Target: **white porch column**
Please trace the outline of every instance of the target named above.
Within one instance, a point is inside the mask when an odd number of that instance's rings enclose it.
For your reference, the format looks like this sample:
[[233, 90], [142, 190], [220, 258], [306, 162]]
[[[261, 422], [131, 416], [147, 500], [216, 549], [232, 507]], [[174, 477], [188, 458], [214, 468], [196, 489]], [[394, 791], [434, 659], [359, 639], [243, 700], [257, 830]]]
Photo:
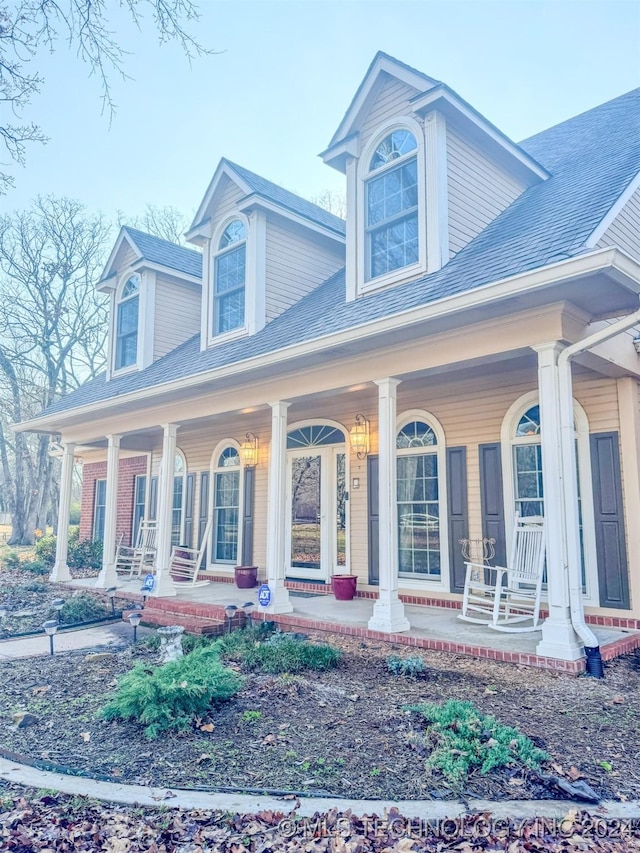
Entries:
[[158, 524], [156, 560], [155, 565], [155, 584], [152, 596], [165, 597], [177, 595], [170, 574], [171, 539], [172, 521], [174, 469], [175, 465], [177, 424], [164, 424], [163, 429], [163, 447], [159, 478], [159, 487], [157, 520]]
[[398, 595], [398, 530], [397, 523], [396, 412], [397, 388], [401, 381], [393, 378], [377, 379], [379, 402], [379, 589], [372, 616], [367, 624], [370, 629], [388, 633], [395, 633], [410, 630], [410, 624], [405, 615], [404, 606]]
[[286, 569], [286, 518], [287, 514], [286, 499], [286, 463], [287, 417], [288, 402], [279, 401], [271, 403], [272, 417], [267, 506], [268, 512], [267, 543], [267, 582], [271, 591], [271, 602], [266, 608], [260, 607], [261, 612], [276, 614], [292, 612], [293, 609], [285, 583]]
[[63, 443], [63, 451], [58, 514], [58, 522], [56, 534], [56, 559], [49, 578], [51, 582], [62, 582], [71, 580], [71, 576], [67, 562], [69, 524], [75, 445], [71, 443]]
[[117, 578], [115, 557], [116, 547], [116, 530], [119, 470], [119, 453], [121, 436], [111, 434], [108, 438], [107, 459], [107, 471], [106, 494], [102, 568], [98, 576], [95, 586], [99, 588], [107, 588], [117, 585]]
[[[535, 347], [538, 354], [538, 371], [541, 429], [542, 467], [544, 493], [548, 603], [549, 615], [542, 627], [542, 639], [536, 650], [538, 655], [567, 660], [576, 660], [583, 656], [583, 646], [575, 632], [571, 621], [568, 566], [568, 554], [571, 545], [572, 559], [580, 549], [568, 541], [577, 537], [577, 477], [571, 482], [565, 482], [563, 475], [562, 431], [563, 411], [565, 421], [568, 406], [570, 406], [571, 439], [570, 452], [573, 458], [575, 451], [573, 435], [573, 402], [562, 399], [562, 395], [571, 395], [571, 388], [561, 387], [558, 364], [558, 357], [564, 346], [556, 342]], [[567, 504], [576, 508], [568, 517]]]

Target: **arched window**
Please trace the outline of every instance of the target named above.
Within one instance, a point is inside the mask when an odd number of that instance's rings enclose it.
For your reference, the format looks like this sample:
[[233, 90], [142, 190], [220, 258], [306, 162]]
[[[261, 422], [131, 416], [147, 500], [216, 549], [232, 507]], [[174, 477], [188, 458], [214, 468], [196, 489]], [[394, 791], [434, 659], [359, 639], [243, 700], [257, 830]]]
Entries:
[[399, 574], [405, 577], [441, 579], [441, 526], [438, 443], [435, 431], [429, 424], [419, 420], [412, 420], [404, 425], [397, 433], [397, 492], [398, 516]]
[[173, 497], [172, 512], [172, 521], [171, 544], [176, 545], [183, 544], [183, 514], [185, 487], [186, 469], [186, 464], [182, 452], [178, 451], [175, 456], [174, 467]]
[[117, 309], [115, 365], [116, 370], [136, 364], [137, 359], [138, 326], [140, 279], [140, 275], [134, 274], [129, 277], [125, 283], [119, 298]]
[[212, 329], [215, 336], [243, 327], [245, 322], [245, 283], [246, 261], [246, 227], [240, 219], [234, 219], [225, 228], [219, 241], [214, 259], [213, 303]]
[[236, 564], [238, 560], [239, 527], [240, 485], [241, 462], [238, 450], [232, 446], [228, 446], [215, 456], [213, 473], [214, 481], [214, 512], [212, 536], [212, 553], [214, 562], [227, 562]]
[[398, 128], [385, 137], [377, 146], [369, 164], [369, 176], [365, 184], [366, 236], [366, 248], [367, 280], [373, 279], [400, 268], [417, 263], [419, 259], [418, 163], [416, 138], [410, 131]]

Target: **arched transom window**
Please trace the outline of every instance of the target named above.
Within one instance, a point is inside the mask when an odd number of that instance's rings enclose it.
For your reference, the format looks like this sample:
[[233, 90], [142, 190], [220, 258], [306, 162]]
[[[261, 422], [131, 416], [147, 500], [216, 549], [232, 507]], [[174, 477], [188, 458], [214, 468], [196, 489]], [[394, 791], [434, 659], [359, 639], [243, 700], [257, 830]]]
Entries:
[[373, 279], [400, 268], [419, 262], [419, 231], [417, 141], [409, 130], [398, 129], [386, 136], [378, 145], [369, 163], [369, 174], [365, 187], [367, 280]]
[[240, 488], [240, 478], [241, 464], [238, 450], [232, 446], [228, 446], [220, 453], [215, 461], [214, 476], [214, 514], [212, 535], [213, 539], [212, 555], [215, 562], [227, 562], [236, 564], [238, 556]]
[[245, 322], [245, 287], [246, 265], [246, 227], [240, 219], [234, 219], [226, 227], [219, 241], [214, 261], [213, 312], [212, 324], [213, 334], [218, 335], [243, 327]]
[[139, 307], [140, 276], [135, 274], [128, 278], [124, 285], [118, 302], [116, 328], [115, 370], [135, 365], [137, 360], [138, 325]]
[[439, 579], [441, 575], [440, 510], [440, 498], [437, 438], [433, 429], [423, 421], [413, 420], [403, 426], [397, 433], [397, 493], [398, 515], [399, 571], [401, 576], [409, 577]]

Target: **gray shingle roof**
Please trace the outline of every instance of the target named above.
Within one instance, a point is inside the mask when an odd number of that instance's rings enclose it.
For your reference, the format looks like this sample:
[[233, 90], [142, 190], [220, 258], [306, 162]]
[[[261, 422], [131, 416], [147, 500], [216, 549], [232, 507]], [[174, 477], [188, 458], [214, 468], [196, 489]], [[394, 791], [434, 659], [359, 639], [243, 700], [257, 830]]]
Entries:
[[345, 235], [345, 221], [315, 204], [289, 191], [245, 168], [225, 158], [230, 167], [250, 186], [253, 192], [262, 197], [288, 209], [341, 235]]
[[124, 225], [123, 230], [128, 234], [141, 253], [143, 259], [201, 279], [202, 273], [202, 256], [200, 252], [180, 246], [174, 243]]
[[141, 372], [107, 382], [102, 375], [51, 406], [47, 413], [58, 412], [194, 375], [361, 324], [555, 262], [585, 252], [584, 243], [640, 169], [640, 88], [522, 142], [522, 146], [553, 174], [551, 178], [527, 190], [442, 269], [420, 279], [346, 303], [344, 271], [338, 272], [256, 334], [201, 352], [197, 335]]

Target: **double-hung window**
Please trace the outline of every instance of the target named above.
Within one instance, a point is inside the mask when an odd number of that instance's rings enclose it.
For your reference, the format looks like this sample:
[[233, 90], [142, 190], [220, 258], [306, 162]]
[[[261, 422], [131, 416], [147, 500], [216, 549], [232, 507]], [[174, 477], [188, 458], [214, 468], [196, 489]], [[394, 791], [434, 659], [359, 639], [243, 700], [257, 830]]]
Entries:
[[135, 273], [127, 279], [122, 290], [117, 308], [116, 337], [115, 370], [135, 365], [137, 361], [138, 327], [140, 282], [140, 277]]
[[416, 138], [407, 130], [395, 130], [378, 145], [369, 164], [369, 176], [365, 183], [366, 279], [370, 280], [419, 262], [418, 162]]
[[240, 219], [234, 219], [226, 227], [220, 239], [214, 261], [213, 306], [212, 328], [214, 337], [241, 328], [245, 325], [245, 289], [246, 267], [246, 227]]

